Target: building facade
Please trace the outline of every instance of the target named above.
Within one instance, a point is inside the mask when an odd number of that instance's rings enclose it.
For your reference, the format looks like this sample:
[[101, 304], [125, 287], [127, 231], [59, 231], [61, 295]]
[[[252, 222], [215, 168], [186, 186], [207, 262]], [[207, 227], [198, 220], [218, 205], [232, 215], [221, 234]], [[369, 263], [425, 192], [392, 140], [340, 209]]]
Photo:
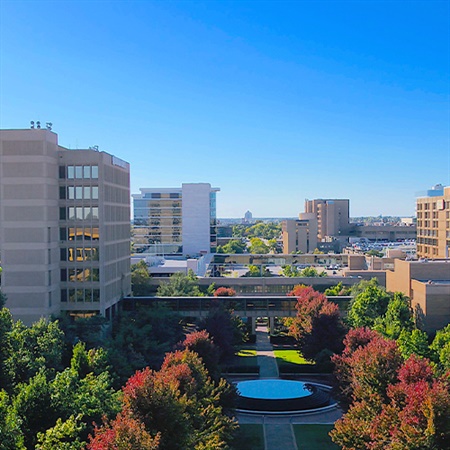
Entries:
[[436, 259], [449, 258], [450, 238], [450, 186], [446, 187], [438, 185], [427, 191], [426, 195], [417, 198], [416, 208], [417, 212], [417, 257], [424, 258]]
[[314, 214], [317, 220], [318, 234], [318, 240], [324, 240], [328, 237], [336, 237], [348, 235], [349, 227], [349, 199], [316, 199], [314, 200], [305, 200], [305, 213]]
[[133, 235], [133, 252], [161, 255], [196, 255], [215, 252], [217, 247], [216, 193], [221, 189], [211, 187], [210, 183], [183, 183], [181, 188], [140, 188], [141, 193], [133, 195], [134, 220]]
[[69, 150], [58, 145], [58, 135], [46, 129], [0, 130], [0, 257], [2, 269], [1, 290], [7, 297], [7, 304], [13, 315], [27, 323], [65, 311], [72, 315], [90, 315], [99, 313], [107, 317], [113, 314], [120, 299], [131, 292], [130, 259], [130, 215], [129, 164], [107, 153], [93, 150]]
[[316, 249], [318, 244], [317, 237], [318, 230], [317, 227], [317, 220], [314, 214], [303, 213], [299, 214], [299, 219], [289, 219], [282, 222], [283, 253], [287, 254], [299, 252], [304, 253], [311, 253]]

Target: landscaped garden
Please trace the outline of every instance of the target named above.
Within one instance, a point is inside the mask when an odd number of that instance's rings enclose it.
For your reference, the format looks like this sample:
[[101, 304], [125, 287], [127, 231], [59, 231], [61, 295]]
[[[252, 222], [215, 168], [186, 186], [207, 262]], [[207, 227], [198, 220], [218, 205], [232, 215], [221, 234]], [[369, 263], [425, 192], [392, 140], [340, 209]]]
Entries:
[[233, 442], [233, 450], [265, 450], [264, 441], [264, 436], [263, 425], [257, 424], [241, 424], [238, 431], [236, 436]]

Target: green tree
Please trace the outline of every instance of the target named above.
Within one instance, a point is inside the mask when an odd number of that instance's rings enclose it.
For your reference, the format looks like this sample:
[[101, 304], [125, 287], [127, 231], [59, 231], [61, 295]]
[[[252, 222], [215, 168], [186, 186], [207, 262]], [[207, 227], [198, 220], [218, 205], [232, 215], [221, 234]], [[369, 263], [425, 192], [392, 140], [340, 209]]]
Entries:
[[5, 450], [25, 450], [23, 434], [21, 430], [21, 421], [17, 413], [16, 409], [12, 408], [11, 400], [7, 393], [3, 390], [0, 390], [0, 438], [1, 448]]
[[440, 330], [438, 330], [434, 339], [430, 346], [430, 348], [433, 353], [433, 360], [440, 365], [443, 370], [450, 370], [450, 324]]
[[428, 343], [428, 335], [423, 331], [416, 329], [411, 330], [403, 329], [400, 333], [397, 342], [400, 351], [404, 359], [409, 358], [412, 354], [419, 356], [429, 358], [431, 353]]
[[296, 266], [292, 265], [285, 265], [283, 266], [282, 267], [282, 275], [286, 277], [299, 277], [300, 275], [300, 271]]
[[150, 295], [152, 291], [151, 292], [150, 280], [150, 276], [147, 265], [143, 259], [137, 263], [131, 266], [131, 277], [132, 291], [134, 296], [143, 296]]
[[319, 273], [314, 267], [307, 267], [300, 271], [300, 277], [323, 277], [327, 276], [327, 272], [323, 271]]
[[15, 374], [9, 370], [12, 370], [7, 362], [12, 353], [12, 348], [10, 335], [13, 327], [13, 318], [8, 308], [2, 308], [0, 311], [0, 389], [9, 389]]
[[234, 254], [241, 254], [245, 252], [247, 248], [246, 244], [240, 240], [236, 239], [232, 239], [234, 240], [231, 240], [226, 244], [220, 247], [221, 251], [217, 253]]
[[364, 327], [373, 327], [375, 320], [385, 314], [390, 297], [385, 290], [377, 286], [370, 284], [351, 301], [347, 317], [347, 320], [350, 325], [355, 328]]
[[44, 432], [39, 432], [37, 440], [36, 450], [81, 450], [85, 448], [86, 442], [80, 440], [80, 436], [86, 428], [86, 425], [80, 421], [80, 415], [76, 417], [72, 415], [65, 421], [62, 421], [62, 418], [58, 418], [54, 427], [48, 429]]
[[392, 339], [398, 339], [398, 338], [403, 330], [412, 331], [414, 327], [413, 312], [411, 308], [409, 299], [403, 294], [399, 292], [395, 292], [389, 301], [386, 312], [384, 316], [375, 318], [374, 324], [374, 328], [385, 336]]
[[250, 239], [250, 244], [249, 249], [250, 253], [255, 254], [265, 254], [269, 253], [270, 249], [270, 248], [262, 239], [255, 237]]
[[350, 288], [344, 287], [341, 281], [337, 285], [326, 289], [323, 293], [327, 296], [345, 296], [350, 295]]
[[205, 296], [200, 290], [198, 284], [198, 280], [195, 274], [192, 270], [189, 270], [187, 275], [180, 272], [173, 274], [170, 278], [169, 282], [164, 282], [158, 287], [157, 292], [157, 296], [163, 297], [190, 296]]

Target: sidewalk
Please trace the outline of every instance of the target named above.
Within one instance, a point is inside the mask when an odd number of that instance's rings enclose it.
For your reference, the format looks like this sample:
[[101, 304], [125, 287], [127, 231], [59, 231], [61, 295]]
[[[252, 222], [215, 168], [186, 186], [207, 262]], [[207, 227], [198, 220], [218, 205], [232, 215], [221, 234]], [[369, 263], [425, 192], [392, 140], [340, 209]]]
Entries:
[[[342, 416], [342, 411], [337, 406], [326, 411], [297, 414], [265, 415], [237, 413], [236, 418], [240, 424], [262, 424], [264, 433], [265, 450], [299, 450], [296, 444], [292, 424], [332, 424]], [[260, 378], [279, 378], [279, 373], [278, 368], [272, 346], [269, 339], [269, 335], [266, 326], [258, 326], [256, 329], [256, 344], [257, 358], [260, 369]]]

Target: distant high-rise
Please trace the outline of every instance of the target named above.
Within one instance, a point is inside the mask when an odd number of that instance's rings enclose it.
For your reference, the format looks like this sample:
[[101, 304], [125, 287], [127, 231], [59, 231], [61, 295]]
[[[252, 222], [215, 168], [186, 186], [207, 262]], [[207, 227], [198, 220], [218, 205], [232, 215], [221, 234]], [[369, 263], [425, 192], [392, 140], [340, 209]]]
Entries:
[[179, 254], [192, 256], [216, 251], [217, 243], [216, 194], [220, 189], [211, 187], [210, 183], [183, 183], [181, 188], [140, 188], [141, 194], [134, 194], [134, 220], [133, 239], [134, 251], [138, 253], [160, 254]]
[[446, 187], [441, 185], [437, 185], [427, 191], [425, 195], [419, 197], [416, 204], [417, 214], [417, 257], [424, 258], [438, 259], [449, 258], [450, 242], [450, 186]]
[[244, 215], [244, 221], [242, 222], [247, 223], [251, 223], [253, 219], [252, 213], [248, 210]]
[[317, 220], [314, 214], [310, 213], [299, 213], [299, 219], [289, 219], [282, 222], [283, 253], [294, 253], [298, 252], [305, 253], [312, 253], [317, 247]]
[[107, 153], [94, 150], [69, 150], [58, 145], [58, 135], [47, 129], [0, 130], [0, 258], [2, 267], [1, 288], [7, 299], [7, 304], [14, 316], [27, 323], [65, 311], [69, 314], [86, 316], [100, 313], [108, 317], [113, 314], [120, 299], [131, 292], [130, 261], [130, 217], [129, 164]]
[[305, 200], [305, 213], [311, 213], [315, 215], [317, 219], [318, 234], [317, 236], [319, 240], [323, 240], [327, 237], [337, 237], [347, 235], [349, 230], [349, 199], [316, 199], [314, 200]]

